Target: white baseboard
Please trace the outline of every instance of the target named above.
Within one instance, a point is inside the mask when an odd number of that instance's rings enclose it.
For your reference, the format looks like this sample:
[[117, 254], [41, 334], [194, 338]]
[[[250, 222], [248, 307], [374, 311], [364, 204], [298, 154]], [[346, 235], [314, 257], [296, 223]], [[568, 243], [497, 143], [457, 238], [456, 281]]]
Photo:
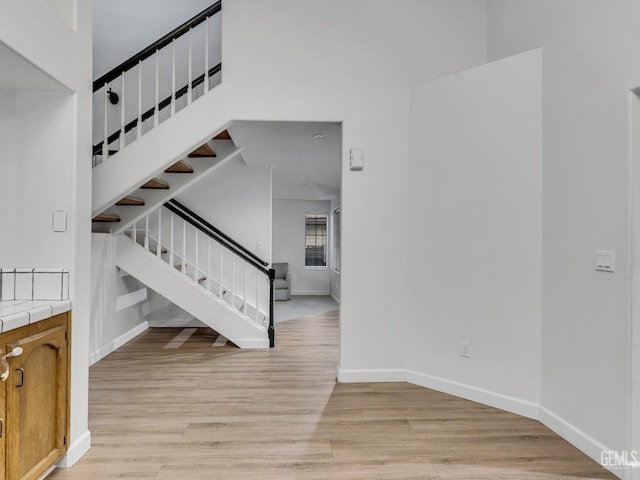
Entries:
[[72, 466], [83, 456], [87, 453], [91, 445], [91, 436], [90, 431], [87, 430], [84, 434], [79, 437], [69, 448], [65, 455], [56, 465], [57, 468], [68, 468]]
[[291, 291], [290, 294], [292, 296], [302, 295], [313, 296], [328, 296], [330, 295], [330, 291]]
[[332, 293], [331, 295], [330, 293], [330, 295], [334, 302], [336, 302], [339, 306], [340, 304], [340, 299], [337, 297]]
[[490, 406], [533, 419], [538, 419], [539, 415], [539, 407], [537, 403], [532, 402], [484, 389], [442, 378], [413, 371], [407, 371], [406, 376], [408, 382], [416, 385], [435, 390], [469, 400]]
[[[414, 371], [401, 369], [338, 369], [337, 376], [340, 383], [373, 382], [397, 382], [406, 381], [413, 384], [459, 397], [540, 421], [549, 428], [598, 463], [601, 464], [601, 452], [612, 450], [556, 414], [534, 402], [438, 377]], [[635, 480], [640, 477], [640, 469], [607, 469], [615, 475], [626, 480]]]
[[[601, 464], [601, 452], [613, 449], [601, 443], [583, 431], [548, 409], [541, 406], [539, 409], [539, 420], [546, 426], [598, 463]], [[635, 478], [631, 475], [638, 473], [630, 470], [616, 469], [608, 469], [613, 474], [622, 478]]]
[[406, 381], [406, 371], [403, 369], [367, 369], [347, 370], [338, 368], [337, 373], [338, 382], [343, 383], [379, 382], [402, 382]]
[[101, 347], [96, 351], [92, 352], [89, 357], [89, 365], [92, 365], [108, 355], [122, 346], [149, 328], [149, 322], [144, 321], [132, 329], [105, 345]]

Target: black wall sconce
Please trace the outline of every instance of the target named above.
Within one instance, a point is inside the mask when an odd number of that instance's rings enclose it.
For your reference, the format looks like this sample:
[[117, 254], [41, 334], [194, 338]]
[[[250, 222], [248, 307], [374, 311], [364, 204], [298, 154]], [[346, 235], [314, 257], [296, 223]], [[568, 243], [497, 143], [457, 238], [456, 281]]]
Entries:
[[107, 94], [109, 102], [113, 105], [115, 105], [118, 103], [119, 99], [119, 97], [117, 93], [113, 91], [112, 90], [110, 87], [107, 93]]

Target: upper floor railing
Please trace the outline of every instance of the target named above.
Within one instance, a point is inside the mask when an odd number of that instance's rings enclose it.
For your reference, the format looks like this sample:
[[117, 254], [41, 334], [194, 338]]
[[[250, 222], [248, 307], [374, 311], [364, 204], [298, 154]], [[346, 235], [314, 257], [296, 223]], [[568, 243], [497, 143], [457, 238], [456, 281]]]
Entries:
[[127, 145], [207, 92], [221, 81], [221, 14], [221, 0], [212, 5], [94, 81], [94, 100], [93, 104], [94, 116], [93, 136], [95, 142], [93, 147], [94, 165], [104, 160]]

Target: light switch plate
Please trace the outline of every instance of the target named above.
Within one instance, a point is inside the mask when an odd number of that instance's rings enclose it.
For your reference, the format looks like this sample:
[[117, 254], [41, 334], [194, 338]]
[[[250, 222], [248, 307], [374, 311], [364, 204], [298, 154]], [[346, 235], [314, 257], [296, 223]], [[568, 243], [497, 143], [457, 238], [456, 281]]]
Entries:
[[54, 232], [66, 232], [67, 228], [67, 212], [63, 210], [54, 210], [52, 216], [52, 228]]
[[363, 150], [358, 148], [350, 148], [350, 170], [355, 171], [359, 171], [363, 170], [364, 165]]
[[611, 272], [615, 272], [615, 251], [603, 250], [597, 250], [596, 253], [596, 271]]

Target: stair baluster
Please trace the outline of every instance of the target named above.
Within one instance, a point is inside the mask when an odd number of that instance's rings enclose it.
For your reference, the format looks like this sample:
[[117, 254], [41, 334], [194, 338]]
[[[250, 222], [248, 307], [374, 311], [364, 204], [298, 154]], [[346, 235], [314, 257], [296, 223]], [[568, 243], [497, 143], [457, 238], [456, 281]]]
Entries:
[[[260, 298], [268, 292], [265, 287], [269, 281], [270, 271], [260, 265], [254, 260], [230, 249], [225, 240], [213, 233], [207, 233], [203, 226], [192, 220], [183, 218], [184, 212], [174, 211], [173, 206], [161, 208], [133, 224], [125, 232], [125, 237], [129, 238], [159, 260], [172, 266], [171, 271], [184, 277], [189, 283], [213, 296], [234, 310], [239, 315], [264, 329], [264, 322], [269, 316], [266, 306], [267, 298]], [[182, 245], [174, 244], [174, 227], [176, 214], [182, 218]], [[211, 240], [216, 240], [220, 252], [216, 278], [212, 263], [214, 259]], [[201, 257], [199, 249], [206, 239], [206, 267], [200, 264]], [[138, 233], [144, 227], [144, 237]], [[180, 255], [175, 252], [175, 247], [181, 250]], [[213, 288], [217, 282], [218, 291]], [[224, 278], [231, 279], [225, 283]], [[169, 209], [165, 212], [161, 212], [165, 208]], [[179, 264], [173, 263], [179, 259]], [[163, 238], [167, 239], [163, 244]]]
[[[205, 23], [205, 72], [209, 72], [209, 19]], [[209, 75], [205, 75], [203, 86], [203, 92], [206, 94], [209, 90]]]
[[104, 136], [102, 148], [102, 161], [105, 161], [108, 157], [108, 152], [109, 148], [108, 143], [108, 85], [106, 82], [104, 85], [104, 130], [103, 128]]
[[[145, 229], [144, 246], [145, 250], [149, 250], [150, 249], [149, 244], [149, 218], [147, 215], [145, 218]], [[135, 225], [134, 223], [134, 227], [135, 229]]]
[[189, 43], [188, 73], [187, 96], [187, 105], [190, 105], [192, 102], [192, 80], [193, 76], [192, 69], [192, 41], [193, 29], [189, 29]]
[[211, 240], [208, 236], [207, 239], [207, 279], [206, 281], [207, 289], [210, 293], [211, 291]]
[[156, 256], [160, 257], [162, 253], [162, 248], [161, 244], [162, 240], [162, 208], [158, 209], [158, 230]]
[[199, 281], [199, 236], [196, 228], [194, 226], [195, 236], [195, 263], [194, 282], [198, 283]]
[[183, 222], [183, 240], [182, 244], [183, 248], [182, 253], [182, 266], [181, 270], [184, 276], [185, 274], [186, 276], [186, 227], [187, 223], [184, 219]]
[[156, 50], [155, 55], [155, 108], [153, 118], [154, 116], [154, 128], [158, 126], [159, 118], [159, 59], [159, 50]]
[[121, 76], [121, 92], [120, 96], [121, 114], [120, 125], [121, 131], [119, 138], [119, 149], [122, 150], [125, 146], [125, 120], [126, 122], [125, 113], [126, 115], [125, 106], [126, 99], [125, 96], [125, 72], [123, 72]]
[[136, 132], [136, 139], [140, 139], [142, 132], [142, 59], [138, 63], [138, 100], [137, 113], [138, 113], [137, 117]]

